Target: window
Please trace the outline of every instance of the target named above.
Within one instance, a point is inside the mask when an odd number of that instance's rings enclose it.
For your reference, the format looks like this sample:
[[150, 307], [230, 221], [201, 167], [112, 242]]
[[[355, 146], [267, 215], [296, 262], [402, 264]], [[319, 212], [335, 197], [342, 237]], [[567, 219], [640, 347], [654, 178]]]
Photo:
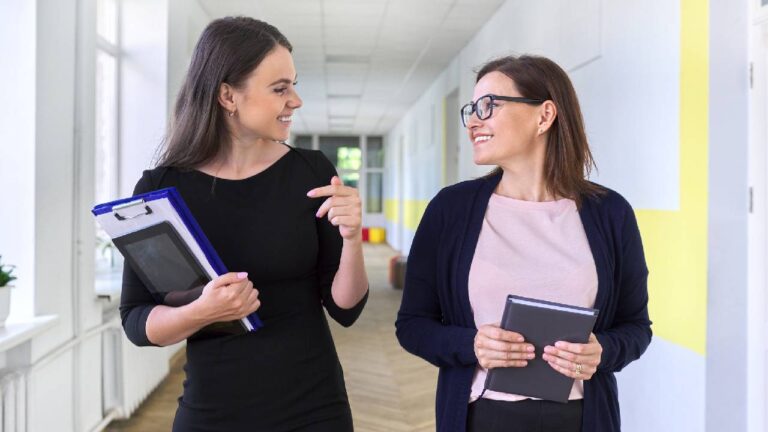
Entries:
[[[106, 202], [118, 198], [119, 190], [119, 69], [120, 62], [119, 27], [119, 0], [97, 0], [97, 30], [95, 86], [95, 198], [96, 203]], [[120, 262], [119, 255], [106, 234], [96, 225], [97, 247], [95, 252], [97, 284], [101, 281], [103, 275], [113, 273], [116, 266]]]
[[366, 164], [368, 168], [383, 168], [384, 155], [383, 150], [383, 140], [381, 136], [368, 136], [367, 139], [367, 164]]
[[365, 212], [371, 214], [378, 214], [383, 212], [383, 169], [384, 155], [383, 138], [380, 136], [369, 136], [366, 140], [366, 171]]
[[319, 148], [336, 168], [342, 181], [345, 185], [357, 188], [360, 180], [360, 170], [362, 163], [362, 155], [359, 143], [360, 139], [356, 136], [323, 136], [319, 138]]
[[96, 155], [95, 159], [96, 167], [96, 193], [96, 202], [103, 202], [115, 199], [117, 194], [118, 147], [117, 124], [117, 59], [111, 54], [100, 49], [97, 51], [96, 68], [96, 136]]
[[358, 188], [363, 203], [364, 221], [374, 225], [383, 225], [384, 142], [382, 136], [334, 136], [296, 135], [291, 144], [297, 148], [321, 150], [335, 167], [345, 185]]

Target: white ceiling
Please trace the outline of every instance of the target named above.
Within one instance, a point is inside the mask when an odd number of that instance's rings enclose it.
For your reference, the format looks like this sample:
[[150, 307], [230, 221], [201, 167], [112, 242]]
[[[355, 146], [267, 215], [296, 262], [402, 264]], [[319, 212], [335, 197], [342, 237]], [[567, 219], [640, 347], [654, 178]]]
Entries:
[[246, 15], [272, 23], [287, 36], [294, 48], [293, 53], [299, 79], [298, 92], [305, 102], [294, 121], [293, 132], [300, 133], [384, 133], [391, 128], [505, 0], [198, 0], [204, 10], [213, 18], [231, 15]]

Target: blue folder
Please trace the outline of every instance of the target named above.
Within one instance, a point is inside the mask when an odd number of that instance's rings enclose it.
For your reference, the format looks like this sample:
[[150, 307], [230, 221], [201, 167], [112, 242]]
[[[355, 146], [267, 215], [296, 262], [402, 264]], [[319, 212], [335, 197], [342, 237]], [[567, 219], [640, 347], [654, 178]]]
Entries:
[[[109, 214], [114, 215], [114, 219], [110, 217], [106, 219], [108, 223], [117, 225], [121, 222], [126, 222], [139, 229], [142, 225], [134, 220], [142, 215], [151, 215], [154, 211], [150, 205], [153, 201], [167, 200], [180, 220], [194, 239], [204, 254], [206, 259], [216, 274], [221, 275], [228, 272], [224, 264], [203, 232], [175, 187], [170, 187], [110, 202], [97, 205], [91, 210], [94, 215], [108, 234], [112, 235], [102, 221], [106, 221], [103, 216]], [[244, 327], [250, 331], [254, 331], [264, 325], [255, 312], [242, 319], [250, 324], [251, 329], [243, 322]], [[144, 207], [139, 214], [126, 214], [125, 209]]]

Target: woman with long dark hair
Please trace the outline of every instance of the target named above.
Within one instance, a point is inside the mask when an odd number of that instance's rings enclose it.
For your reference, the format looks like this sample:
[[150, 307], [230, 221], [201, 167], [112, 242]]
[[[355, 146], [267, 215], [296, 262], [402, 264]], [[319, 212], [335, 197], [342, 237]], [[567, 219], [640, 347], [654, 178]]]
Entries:
[[[429, 204], [411, 246], [402, 303], [396, 323], [398, 339], [405, 349], [440, 367], [437, 395], [437, 430], [443, 431], [522, 432], [620, 432], [618, 392], [614, 373], [642, 355], [652, 339], [648, 313], [647, 270], [638, 226], [631, 206], [618, 193], [586, 180], [593, 163], [576, 94], [566, 73], [552, 61], [538, 56], [507, 57], [489, 62], [478, 71], [473, 100], [461, 109], [462, 121], [471, 139], [475, 164], [498, 166], [487, 176], [444, 188]], [[559, 341], [538, 351], [519, 334], [499, 327], [508, 294], [565, 304], [599, 309], [598, 319], [587, 343], [582, 344]], [[545, 360], [553, 370], [575, 380], [566, 404], [484, 389], [488, 369], [504, 367], [524, 368], [536, 357]]]
[[[324, 311], [344, 326], [350, 326], [360, 314], [367, 298], [367, 278], [363, 264], [361, 230], [361, 206], [357, 190], [343, 185], [329, 160], [319, 152], [295, 149], [285, 145], [294, 111], [301, 107], [290, 43], [276, 28], [264, 22], [244, 17], [227, 17], [210, 22], [195, 47], [188, 73], [179, 93], [171, 125], [156, 168], [144, 172], [135, 189], [135, 194], [172, 186], [176, 187], [226, 267], [234, 271], [210, 281], [196, 301], [177, 308], [161, 305], [126, 265], [120, 309], [126, 334], [135, 345], [169, 345], [187, 339], [186, 379], [174, 422], [174, 431], [352, 431], [352, 421], [343, 376]], [[196, 332], [209, 324], [238, 319], [257, 310], [265, 326], [254, 333], [216, 336]]]

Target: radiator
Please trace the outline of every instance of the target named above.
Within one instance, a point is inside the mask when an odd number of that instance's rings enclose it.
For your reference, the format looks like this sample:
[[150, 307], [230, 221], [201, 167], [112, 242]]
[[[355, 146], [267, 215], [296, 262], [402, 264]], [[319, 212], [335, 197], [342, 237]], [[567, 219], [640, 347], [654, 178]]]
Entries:
[[121, 328], [104, 332], [104, 375], [103, 386], [104, 408], [105, 412], [117, 408], [119, 418], [128, 418], [160, 383], [169, 374], [169, 353], [168, 348], [149, 347], [136, 347], [124, 335]]
[[26, 432], [26, 395], [27, 373], [24, 371], [12, 371], [4, 374], [0, 379], [0, 397], [2, 401], [2, 408], [0, 411], [0, 432]]
[[122, 338], [123, 357], [122, 361], [124, 385], [124, 409], [126, 415], [130, 415], [163, 380], [169, 374], [169, 356], [166, 348], [152, 347], [135, 347], [125, 336], [121, 334]]

